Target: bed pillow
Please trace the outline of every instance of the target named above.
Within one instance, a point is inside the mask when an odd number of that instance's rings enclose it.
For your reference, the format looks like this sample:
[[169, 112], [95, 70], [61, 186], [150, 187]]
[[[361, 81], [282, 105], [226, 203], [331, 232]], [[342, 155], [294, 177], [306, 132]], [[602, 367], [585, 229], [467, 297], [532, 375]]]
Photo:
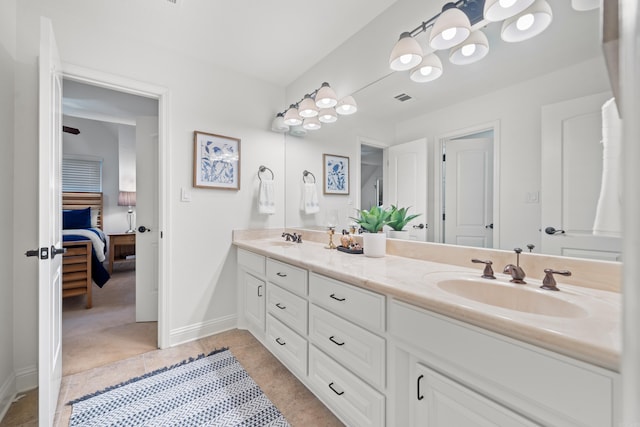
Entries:
[[71, 210], [63, 210], [63, 229], [80, 229], [91, 228], [91, 218], [90, 207], [85, 209]]

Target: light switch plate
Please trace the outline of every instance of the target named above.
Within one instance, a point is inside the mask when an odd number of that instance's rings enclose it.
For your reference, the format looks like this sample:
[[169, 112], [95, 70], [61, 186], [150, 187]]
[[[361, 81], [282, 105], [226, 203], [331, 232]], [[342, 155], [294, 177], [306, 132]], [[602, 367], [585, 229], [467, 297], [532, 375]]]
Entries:
[[191, 191], [187, 188], [183, 187], [182, 189], [181, 187], [181, 201], [184, 202], [190, 202], [191, 200]]

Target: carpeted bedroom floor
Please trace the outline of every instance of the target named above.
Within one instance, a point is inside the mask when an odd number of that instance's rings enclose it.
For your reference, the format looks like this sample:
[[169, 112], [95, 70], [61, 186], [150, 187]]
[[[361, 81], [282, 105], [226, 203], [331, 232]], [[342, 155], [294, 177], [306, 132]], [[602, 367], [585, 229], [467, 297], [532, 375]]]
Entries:
[[[63, 377], [54, 426], [68, 426], [71, 410], [66, 402], [104, 388], [221, 347], [228, 347], [259, 386], [293, 426], [317, 426], [330, 427], [343, 425], [320, 401], [263, 346], [247, 331], [233, 330], [167, 349], [158, 351], [156, 343], [157, 332], [156, 323], [135, 323], [134, 288], [135, 270], [116, 270], [103, 290], [94, 285], [93, 308], [85, 310], [83, 297], [71, 298], [64, 301], [63, 322]], [[13, 405], [0, 423], [0, 426], [37, 426], [37, 389], [26, 393]]]

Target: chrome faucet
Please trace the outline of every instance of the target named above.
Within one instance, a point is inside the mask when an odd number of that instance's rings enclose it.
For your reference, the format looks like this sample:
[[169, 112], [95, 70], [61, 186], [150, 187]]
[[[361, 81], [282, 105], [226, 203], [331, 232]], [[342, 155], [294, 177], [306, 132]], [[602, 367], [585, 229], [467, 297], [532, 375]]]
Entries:
[[292, 233], [282, 232], [282, 237], [287, 241], [295, 242], [298, 243], [302, 243], [302, 234]]
[[524, 280], [526, 276], [525, 272], [519, 265], [519, 256], [522, 251], [522, 248], [515, 248], [514, 250], [516, 254], [516, 265], [512, 264], [507, 264], [504, 269], [503, 273], [510, 274], [512, 278], [510, 281], [511, 282], [519, 284], [527, 284]]

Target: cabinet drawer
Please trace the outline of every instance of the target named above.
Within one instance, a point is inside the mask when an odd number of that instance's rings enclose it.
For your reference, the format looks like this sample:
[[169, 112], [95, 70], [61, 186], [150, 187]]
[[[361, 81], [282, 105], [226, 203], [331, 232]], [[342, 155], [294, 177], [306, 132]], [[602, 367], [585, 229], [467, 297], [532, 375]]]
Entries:
[[267, 344], [272, 353], [278, 357], [288, 369], [304, 377], [307, 373], [307, 341], [274, 317], [270, 313], [267, 317], [267, 332], [266, 336]]
[[267, 259], [266, 268], [268, 280], [279, 285], [284, 288], [298, 295], [303, 296], [307, 296], [307, 271], [303, 269], [299, 268], [280, 262], [271, 259]]
[[266, 275], [265, 274], [265, 262], [266, 258], [264, 256], [260, 255], [238, 248], [237, 253], [237, 259], [238, 265], [244, 267], [245, 269], [250, 270], [262, 276]]
[[615, 374], [541, 349], [534, 349], [527, 345], [464, 325], [459, 322], [431, 314], [425, 310], [402, 302], [393, 301], [390, 306], [390, 334], [410, 344], [421, 349], [429, 364], [464, 384], [479, 390], [491, 398], [513, 408], [536, 421], [555, 426], [581, 426], [600, 427], [613, 425], [614, 379]]
[[385, 340], [378, 336], [315, 305], [311, 304], [309, 311], [309, 340], [346, 367], [353, 371], [372, 385], [378, 388], [384, 388], [385, 372]]
[[270, 282], [267, 291], [267, 311], [280, 320], [285, 324], [303, 335], [307, 335], [307, 301], [287, 291]]
[[382, 333], [385, 329], [385, 296], [334, 280], [311, 272], [310, 277], [310, 286], [309, 293], [311, 301], [367, 328]]
[[333, 411], [349, 426], [370, 427], [385, 425], [385, 397], [312, 345], [310, 345], [309, 356], [309, 381], [312, 388]]

